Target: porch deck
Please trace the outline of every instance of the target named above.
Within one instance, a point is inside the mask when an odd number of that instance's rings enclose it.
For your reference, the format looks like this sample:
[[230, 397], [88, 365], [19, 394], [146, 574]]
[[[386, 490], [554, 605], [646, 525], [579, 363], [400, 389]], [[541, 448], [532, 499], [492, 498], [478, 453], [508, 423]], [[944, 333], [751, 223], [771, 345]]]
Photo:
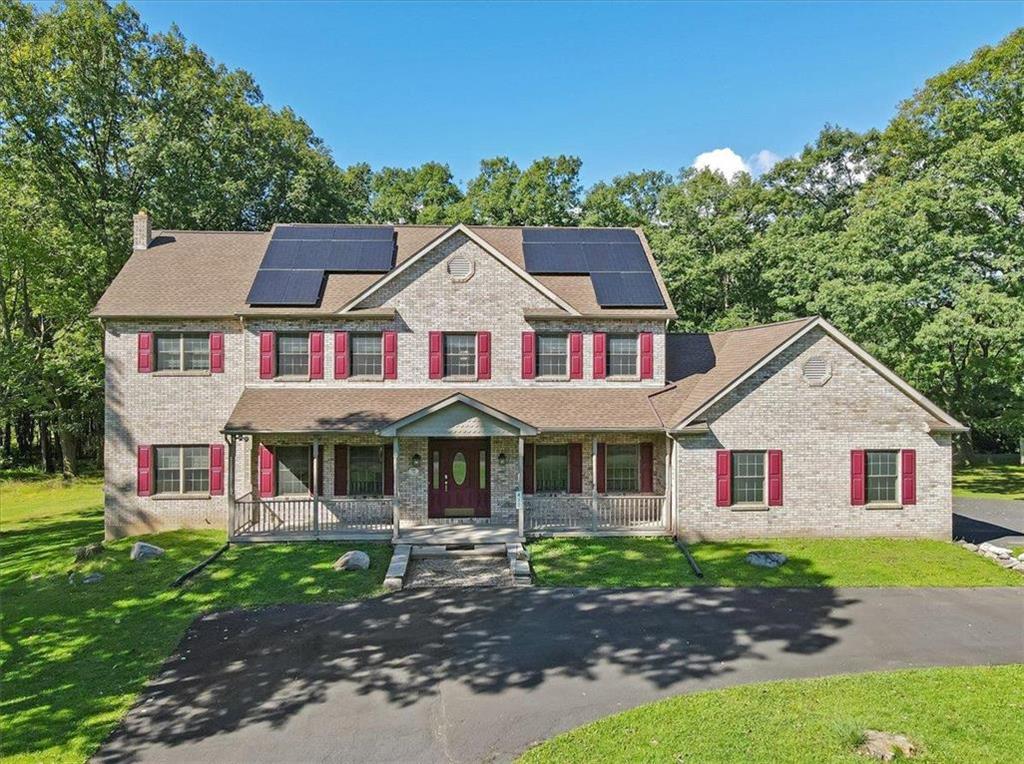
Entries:
[[436, 545], [451, 546], [518, 543], [524, 541], [516, 527], [490, 524], [454, 523], [450, 524], [401, 526], [396, 543], [414, 545]]

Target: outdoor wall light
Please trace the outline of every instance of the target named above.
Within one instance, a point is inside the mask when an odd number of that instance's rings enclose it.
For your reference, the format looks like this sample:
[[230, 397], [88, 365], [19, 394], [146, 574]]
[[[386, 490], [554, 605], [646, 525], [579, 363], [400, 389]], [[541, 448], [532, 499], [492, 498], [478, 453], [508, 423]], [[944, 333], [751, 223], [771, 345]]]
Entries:
[[498, 465], [503, 468], [506, 466], [507, 458], [505, 453], [500, 453], [498, 457]]
[[421, 460], [421, 456], [417, 453], [412, 456], [411, 463], [413, 468], [418, 470], [420, 466]]

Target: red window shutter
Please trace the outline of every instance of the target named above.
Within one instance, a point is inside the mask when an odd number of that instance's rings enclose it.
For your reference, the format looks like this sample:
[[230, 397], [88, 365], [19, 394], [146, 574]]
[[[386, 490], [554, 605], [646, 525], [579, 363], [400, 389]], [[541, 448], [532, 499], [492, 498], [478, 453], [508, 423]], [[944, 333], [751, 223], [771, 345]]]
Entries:
[[606, 473], [605, 469], [606, 451], [606, 447], [604, 443], [598, 442], [596, 449], [596, 488], [597, 492], [603, 494], [606, 490]]
[[523, 488], [524, 494], [532, 494], [535, 492], [534, 475], [534, 445], [529, 443], [525, 443], [523, 453], [523, 463], [522, 467], [523, 473]]
[[309, 372], [310, 379], [323, 379], [324, 375], [324, 333], [321, 331], [312, 331], [309, 335]]
[[334, 446], [334, 496], [341, 496], [347, 495], [348, 461], [347, 445], [339, 444]]
[[393, 380], [397, 379], [397, 332], [392, 330], [382, 332], [383, 352], [383, 375], [385, 380]]
[[730, 506], [732, 502], [731, 499], [731, 452], [728, 450], [718, 450], [716, 453], [716, 506]]
[[443, 333], [438, 331], [430, 331], [428, 337], [428, 370], [430, 379], [439, 379], [443, 378], [443, 357], [442, 353], [443, 339]]
[[273, 450], [269, 447], [261, 443], [259, 449], [259, 493], [261, 498], [272, 498], [275, 494], [275, 456]]
[[137, 494], [140, 496], [150, 496], [152, 492], [152, 447], [147, 445], [139, 445], [137, 451]]
[[487, 331], [477, 333], [477, 378], [483, 380], [487, 380], [491, 378], [491, 333]]
[[569, 443], [568, 448], [569, 478], [569, 494], [582, 494], [582, 443]]
[[768, 450], [767, 458], [768, 506], [781, 506], [783, 503], [783, 477], [782, 454], [782, 450]]
[[260, 379], [270, 379], [274, 377], [275, 373], [275, 336], [274, 332], [264, 331], [260, 333]]
[[593, 335], [593, 379], [604, 379], [606, 376], [606, 334], [595, 332]]
[[340, 331], [334, 333], [334, 379], [346, 379], [349, 375], [349, 351], [348, 332]]
[[639, 334], [640, 354], [640, 373], [641, 379], [653, 379], [653, 372], [654, 368], [653, 357], [653, 332], [642, 332]]
[[222, 495], [224, 492], [224, 466], [225, 448], [223, 444], [211, 444], [209, 451], [209, 493], [212, 495]]
[[864, 505], [866, 502], [866, 452], [863, 450], [851, 450], [851, 477], [850, 481], [851, 499], [851, 505]]
[[580, 332], [572, 332], [568, 334], [569, 354], [569, 379], [583, 379], [583, 334]]
[[536, 371], [536, 332], [523, 331], [522, 336], [521, 375], [522, 379], [534, 379]]
[[903, 449], [901, 453], [902, 504], [907, 505], [912, 505], [916, 504], [916, 451], [913, 449]]
[[386, 444], [383, 449], [383, 492], [385, 496], [394, 496], [394, 453], [392, 444]]
[[210, 369], [211, 373], [222, 373], [224, 370], [224, 334], [221, 332], [211, 332], [209, 335], [209, 353]]
[[639, 444], [640, 491], [643, 493], [654, 493], [653, 470], [653, 443], [648, 442]]
[[151, 332], [140, 332], [137, 337], [137, 344], [138, 348], [137, 357], [137, 367], [139, 373], [148, 373], [153, 371], [153, 356], [154, 334]]

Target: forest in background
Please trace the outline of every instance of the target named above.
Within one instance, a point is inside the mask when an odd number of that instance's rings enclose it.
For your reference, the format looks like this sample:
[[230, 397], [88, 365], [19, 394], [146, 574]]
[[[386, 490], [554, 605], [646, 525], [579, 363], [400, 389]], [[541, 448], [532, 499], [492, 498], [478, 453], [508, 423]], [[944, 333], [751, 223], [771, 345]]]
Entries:
[[133, 7], [94, 0], [69, 0], [42, 11], [19, 0], [0, 0], [0, 466], [22, 464], [71, 473], [101, 458], [103, 415], [102, 329], [88, 313], [131, 253], [131, 215], [145, 207], [159, 228], [264, 230], [276, 222], [468, 223], [506, 225], [643, 226], [655, 251], [679, 317], [675, 330], [717, 330], [814, 314], [822, 315], [972, 429], [958, 444], [962, 451], [1009, 451], [1024, 434], [1024, 29], [933, 76], [903, 102], [885, 127], [862, 133], [827, 124], [811, 145], [756, 178], [743, 173], [728, 179], [707, 170], [638, 170], [583, 188], [578, 156], [541, 157], [524, 168], [505, 156], [483, 159], [478, 174], [461, 186], [443, 162], [375, 169], [362, 162], [342, 167], [302, 118], [288, 108], [272, 109], [249, 73], [220, 66], [173, 28], [165, 34], [149, 32]]

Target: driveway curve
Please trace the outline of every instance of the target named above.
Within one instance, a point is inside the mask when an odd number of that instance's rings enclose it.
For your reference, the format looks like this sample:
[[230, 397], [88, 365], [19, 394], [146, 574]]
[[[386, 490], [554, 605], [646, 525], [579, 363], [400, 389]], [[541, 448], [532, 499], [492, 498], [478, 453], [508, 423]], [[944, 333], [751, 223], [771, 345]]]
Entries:
[[699, 589], [628, 591], [550, 589], [516, 590], [417, 590], [359, 603], [318, 606], [286, 606], [206, 615], [197, 620], [123, 723], [97, 753], [95, 761], [162, 762], [463, 762], [508, 761], [532, 743], [603, 716], [671, 695], [757, 681], [919, 666], [1024, 662], [1024, 591], [1017, 589]]

